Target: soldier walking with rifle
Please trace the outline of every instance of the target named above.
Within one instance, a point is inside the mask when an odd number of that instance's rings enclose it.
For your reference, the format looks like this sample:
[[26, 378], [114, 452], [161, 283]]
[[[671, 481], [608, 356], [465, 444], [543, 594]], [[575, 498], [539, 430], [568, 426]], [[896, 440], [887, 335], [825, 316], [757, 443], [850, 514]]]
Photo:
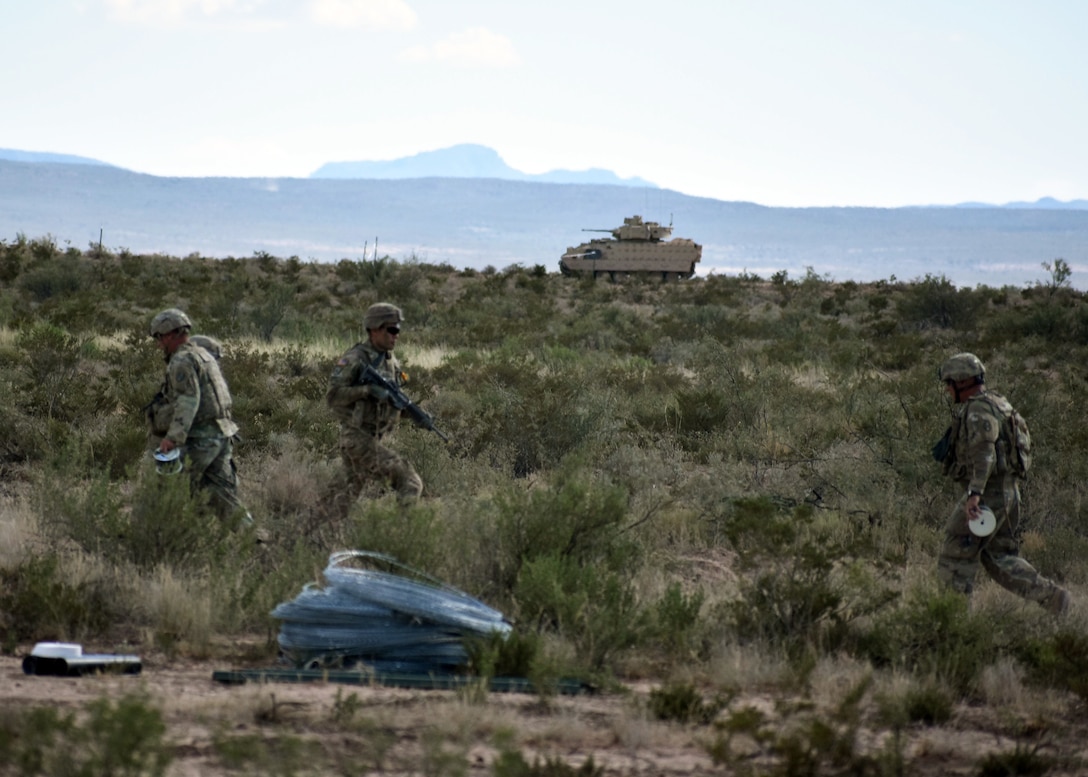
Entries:
[[383, 444], [383, 438], [393, 431], [401, 415], [406, 414], [417, 426], [433, 431], [445, 440], [445, 436], [435, 427], [430, 416], [407, 398], [400, 389], [406, 377], [393, 353], [403, 320], [402, 311], [390, 303], [377, 303], [368, 308], [364, 318], [367, 340], [355, 345], [340, 358], [331, 374], [326, 401], [340, 425], [339, 447], [343, 466], [331, 485], [327, 503], [330, 517], [345, 517], [367, 481], [372, 480], [391, 483], [401, 501], [418, 500], [424, 484], [411, 463]]

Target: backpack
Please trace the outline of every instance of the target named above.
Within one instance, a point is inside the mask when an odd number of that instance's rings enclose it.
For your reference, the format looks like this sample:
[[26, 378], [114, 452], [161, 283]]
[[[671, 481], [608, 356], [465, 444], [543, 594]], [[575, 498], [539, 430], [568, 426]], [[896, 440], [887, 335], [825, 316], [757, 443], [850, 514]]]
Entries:
[[1006, 464], [1009, 470], [1016, 473], [1020, 478], [1025, 478], [1030, 470], [1032, 458], [1031, 436], [1026, 420], [1008, 402], [1004, 397], [991, 393], [986, 393], [977, 397], [986, 400], [1005, 421], [1000, 437], [1006, 442]]
[[1021, 478], [1025, 478], [1030, 468], [1032, 459], [1031, 448], [1031, 436], [1025, 419], [1014, 409], [1008, 419], [1010, 430], [1009, 440], [1010, 444], [1009, 459], [1009, 466], [1016, 471]]

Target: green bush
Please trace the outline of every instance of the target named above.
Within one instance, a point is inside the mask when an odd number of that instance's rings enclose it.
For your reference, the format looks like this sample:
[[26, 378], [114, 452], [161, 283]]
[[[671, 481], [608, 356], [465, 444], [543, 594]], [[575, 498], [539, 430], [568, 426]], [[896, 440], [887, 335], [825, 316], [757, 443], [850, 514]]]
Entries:
[[972, 690], [981, 670], [991, 662], [998, 652], [997, 635], [1001, 631], [992, 614], [981, 615], [970, 612], [967, 598], [955, 591], [931, 591], [916, 587], [899, 606], [888, 610], [873, 619], [871, 626], [859, 634], [854, 650], [859, 657], [873, 662], [874, 666], [894, 668], [916, 674], [935, 677], [954, 693], [967, 694]]
[[580, 566], [574, 559], [556, 554], [537, 558], [524, 564], [514, 593], [521, 621], [539, 628], [554, 629], [575, 646], [578, 657], [591, 672], [609, 669], [609, 662], [623, 651], [637, 645], [646, 637], [649, 615], [640, 605], [630, 581], [625, 575], [596, 566]]
[[881, 566], [861, 561], [868, 553], [868, 541], [861, 528], [844, 532], [838, 526], [815, 522], [813, 509], [805, 504], [788, 511], [767, 499], [735, 499], [725, 517], [722, 529], [747, 566], [756, 568], [738, 582], [738, 596], [721, 606], [738, 639], [770, 645], [794, 659], [840, 649], [851, 640], [851, 623], [887, 608], [896, 596], [895, 590], [877, 576]]
[[77, 717], [75, 712], [63, 712], [53, 707], [37, 707], [26, 710], [9, 709], [0, 714], [0, 765], [5, 774], [34, 775], [112, 775], [134, 777], [164, 775], [173, 760], [172, 748], [165, 740], [166, 728], [160, 711], [139, 694], [130, 694], [113, 701], [105, 697], [88, 703], [85, 708], [86, 715]]
[[102, 636], [112, 625], [118, 609], [113, 592], [105, 582], [96, 579], [74, 582], [65, 579], [61, 569], [64, 560], [56, 555], [27, 556], [12, 568], [0, 568], [0, 624], [3, 628], [4, 638], [3, 650], [10, 653], [21, 643], [49, 640], [79, 640]]
[[148, 571], [163, 563], [182, 568], [199, 568], [220, 563], [239, 548], [231, 533], [232, 527], [219, 520], [208, 507], [206, 491], [191, 493], [188, 475], [158, 475], [149, 459], [129, 472], [133, 483], [129, 489], [112, 480], [107, 470], [93, 465], [85, 448], [71, 445], [53, 462], [36, 488], [44, 527], [55, 537], [73, 542], [84, 551], [118, 565], [133, 564]]
[[919, 687], [911, 688], [906, 694], [904, 700], [904, 710], [907, 720], [914, 722], [920, 722], [930, 726], [944, 724], [951, 718], [953, 710], [953, 700], [945, 688], [935, 683], [926, 683]]
[[728, 704], [730, 700], [719, 696], [708, 703], [691, 683], [680, 683], [652, 689], [648, 697], [647, 706], [650, 713], [657, 720], [673, 721], [685, 724], [690, 723], [705, 725], [711, 724], [723, 708]]
[[1074, 693], [1083, 700], [1088, 700], [1088, 635], [1068, 627], [1049, 635], [1032, 636], [1015, 647], [1016, 655], [1027, 670], [1029, 679], [1037, 684]]
[[[560, 482], [555, 487], [528, 491], [512, 487], [501, 490], [494, 498], [496, 512], [492, 578], [505, 593], [518, 587], [524, 566], [540, 559], [549, 558], [575, 567], [598, 566], [606, 571], [619, 573], [633, 568], [638, 562], [638, 545], [625, 533], [627, 514], [627, 494], [620, 488], [590, 482], [574, 474], [563, 472], [556, 478]], [[577, 462], [573, 459], [568, 466], [573, 470], [577, 470]]]
[[969, 330], [975, 327], [979, 317], [988, 302], [988, 295], [981, 290], [959, 289], [945, 276], [934, 276], [927, 274], [924, 278], [904, 288], [896, 303], [901, 323], [905, 327], [923, 329], [933, 327], [944, 329]]

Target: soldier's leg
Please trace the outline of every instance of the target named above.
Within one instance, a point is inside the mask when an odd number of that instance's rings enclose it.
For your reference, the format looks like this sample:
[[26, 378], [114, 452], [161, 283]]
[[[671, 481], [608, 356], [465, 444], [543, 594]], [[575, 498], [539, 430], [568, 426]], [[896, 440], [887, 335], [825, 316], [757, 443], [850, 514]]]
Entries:
[[966, 499], [962, 497], [947, 520], [944, 529], [944, 539], [938, 556], [938, 579], [945, 585], [965, 594], [971, 594], [979, 565], [983, 544], [981, 539], [970, 533], [964, 511]]
[[327, 514], [333, 518], [343, 518], [347, 516], [362, 490], [369, 475], [366, 466], [368, 443], [369, 436], [357, 430], [343, 430], [340, 436], [339, 447], [341, 458], [341, 467], [330, 483], [325, 500]]
[[189, 441], [186, 447], [191, 469], [190, 476], [193, 487], [209, 493], [211, 507], [221, 519], [227, 520], [238, 514], [239, 520], [245, 522], [248, 515], [238, 496], [236, 471], [233, 462], [233, 446], [230, 439], [222, 438], [202, 438]]
[[401, 500], [414, 500], [421, 496], [423, 488], [422, 480], [408, 461], [395, 452], [373, 439], [365, 451], [364, 464], [371, 477], [389, 481]]
[[392, 475], [392, 483], [399, 497], [403, 500], [414, 500], [421, 497], [423, 489], [423, 483], [421, 478], [408, 461], [398, 456], [399, 462]]
[[989, 503], [998, 521], [998, 527], [985, 546], [980, 560], [989, 575], [1001, 586], [1025, 599], [1036, 602], [1048, 609], [1061, 613], [1068, 607], [1068, 593], [1059, 585], [1043, 576], [1027, 561], [1019, 556], [1019, 544], [1015, 536], [1015, 528], [1019, 522], [1019, 503], [1018, 494], [1010, 494], [1010, 498], [1004, 503]]

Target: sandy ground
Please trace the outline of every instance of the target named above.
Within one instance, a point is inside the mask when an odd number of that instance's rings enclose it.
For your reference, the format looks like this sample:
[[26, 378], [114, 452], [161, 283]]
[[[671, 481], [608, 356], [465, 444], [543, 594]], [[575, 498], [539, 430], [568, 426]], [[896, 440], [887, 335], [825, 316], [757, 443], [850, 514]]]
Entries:
[[[720, 735], [714, 726], [651, 721], [644, 708], [650, 684], [637, 684], [622, 692], [556, 697], [548, 701], [522, 693], [492, 693], [473, 697], [464, 691], [423, 691], [325, 683], [267, 683], [225, 684], [212, 680], [213, 671], [277, 667], [232, 666], [208, 662], [146, 657], [141, 675], [66, 678], [24, 675], [22, 667], [23, 650], [15, 657], [0, 657], [0, 707], [7, 711], [44, 704], [77, 711], [94, 699], [140, 693], [163, 712], [173, 756], [168, 775], [273, 774], [492, 774], [494, 761], [503, 750], [520, 752], [527, 763], [557, 759], [578, 768], [591, 757], [599, 775], [686, 775], [739, 773], [712, 760], [707, 747]], [[905, 775], [975, 775], [985, 754], [1032, 750], [1056, 760], [1047, 775], [1088, 775], [1088, 713], [1077, 699], [1069, 699], [1046, 712], [995, 714], [992, 708], [959, 707], [950, 722], [940, 727], [911, 726], [900, 744]], [[262, 743], [263, 753], [231, 771], [223, 762], [221, 743], [228, 739]], [[876, 752], [888, 745], [887, 732], [861, 731], [857, 735], [858, 751]], [[774, 762], [757, 756], [755, 743], [746, 743], [752, 757], [741, 760], [756, 774], [789, 774], [774, 770]], [[752, 697], [733, 701], [730, 710], [748, 704], [774, 714], [776, 699]], [[813, 774], [848, 773], [827, 764]], [[744, 752], [745, 742], [737, 739], [735, 752]]]

